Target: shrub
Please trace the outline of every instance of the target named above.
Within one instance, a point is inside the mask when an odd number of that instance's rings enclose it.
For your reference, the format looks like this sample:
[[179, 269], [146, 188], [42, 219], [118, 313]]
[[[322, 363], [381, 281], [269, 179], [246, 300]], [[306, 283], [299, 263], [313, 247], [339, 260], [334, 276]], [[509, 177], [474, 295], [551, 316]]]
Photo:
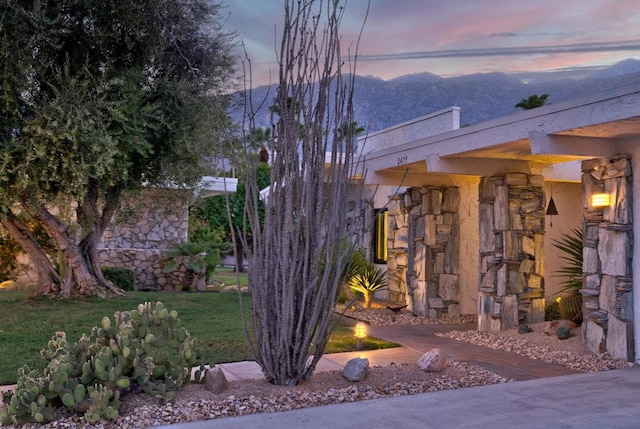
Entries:
[[552, 303], [548, 304], [545, 308], [545, 319], [543, 320], [547, 321], [558, 320], [562, 318], [561, 315], [558, 302], [554, 300]]
[[553, 245], [564, 253], [561, 257], [566, 263], [558, 272], [558, 277], [564, 277], [566, 280], [561, 283], [563, 287], [560, 292], [559, 309], [562, 318], [571, 320], [579, 324], [582, 320], [582, 296], [580, 292], [582, 285], [583, 255], [583, 238], [581, 229], [573, 229], [570, 234], [563, 234], [560, 240], [553, 240]]
[[186, 273], [185, 286], [200, 291], [205, 289], [207, 272], [210, 272], [220, 261], [220, 250], [209, 243], [203, 242], [174, 243], [171, 248], [164, 251], [164, 257], [163, 262], [166, 264], [163, 270], [164, 273], [168, 273], [177, 269], [182, 263], [186, 268]]
[[387, 282], [386, 272], [383, 268], [377, 267], [371, 263], [366, 263], [362, 270], [351, 277], [349, 284], [352, 291], [362, 293], [364, 300], [364, 307], [369, 309], [375, 291], [386, 288]]
[[113, 322], [109, 317], [102, 318], [101, 325], [93, 328], [91, 337], [84, 335], [73, 345], [69, 345], [64, 332], [57, 332], [40, 354], [48, 362], [42, 374], [25, 366], [18, 371], [17, 387], [0, 409], [0, 423], [5, 424], [41, 423], [57, 419], [61, 407], [82, 415], [91, 424], [101, 419], [110, 420], [117, 418], [121, 394], [144, 391], [165, 402], [175, 397], [175, 391], [190, 379], [191, 367], [196, 363], [195, 341], [181, 325], [176, 311], [169, 311], [159, 302], [153, 306], [149, 303], [140, 304], [136, 310], [115, 313]]
[[106, 279], [110, 281], [116, 286], [126, 291], [136, 291], [136, 278], [134, 270], [129, 268], [121, 267], [102, 267], [101, 269], [103, 274]]

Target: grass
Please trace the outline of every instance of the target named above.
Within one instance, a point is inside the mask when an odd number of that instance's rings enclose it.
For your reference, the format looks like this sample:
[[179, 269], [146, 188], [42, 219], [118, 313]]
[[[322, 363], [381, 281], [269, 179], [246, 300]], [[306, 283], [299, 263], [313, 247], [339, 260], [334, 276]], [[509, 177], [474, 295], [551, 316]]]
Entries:
[[[44, 298], [28, 299], [25, 291], [0, 292], [0, 306], [2, 317], [0, 321], [0, 384], [11, 384], [16, 382], [18, 368], [25, 364], [41, 370], [45, 364], [38, 354], [56, 331], [65, 331], [70, 343], [77, 341], [83, 333], [90, 334], [92, 327], [98, 325], [105, 314], [112, 317], [115, 311], [123, 311], [135, 309], [139, 303], [162, 301], [169, 310], [176, 310], [183, 324], [194, 338], [198, 339], [204, 361], [209, 364], [249, 360], [253, 359], [243, 331], [238, 293], [189, 293], [131, 292], [125, 297], [118, 297], [107, 300], [96, 299], [78, 300], [49, 300]], [[353, 335], [352, 320], [341, 317], [327, 348], [326, 353], [356, 350], [356, 341]], [[363, 343], [364, 350], [399, 346], [398, 344], [370, 338]], [[245, 310], [250, 308], [250, 295], [242, 294]]]
[[246, 272], [237, 274], [234, 268], [224, 267], [217, 267], [213, 273], [208, 277], [212, 280], [216, 280], [222, 282], [225, 286], [234, 285], [238, 285], [238, 279], [240, 286], [248, 286], [248, 276]]

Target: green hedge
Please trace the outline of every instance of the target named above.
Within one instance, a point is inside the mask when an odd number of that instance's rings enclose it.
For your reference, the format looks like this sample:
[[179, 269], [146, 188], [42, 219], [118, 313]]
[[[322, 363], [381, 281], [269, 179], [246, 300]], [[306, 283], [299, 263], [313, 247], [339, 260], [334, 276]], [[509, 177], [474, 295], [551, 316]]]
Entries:
[[102, 272], [105, 278], [110, 281], [116, 286], [126, 291], [134, 291], [136, 290], [135, 286], [136, 282], [135, 273], [132, 269], [123, 267], [102, 267]]

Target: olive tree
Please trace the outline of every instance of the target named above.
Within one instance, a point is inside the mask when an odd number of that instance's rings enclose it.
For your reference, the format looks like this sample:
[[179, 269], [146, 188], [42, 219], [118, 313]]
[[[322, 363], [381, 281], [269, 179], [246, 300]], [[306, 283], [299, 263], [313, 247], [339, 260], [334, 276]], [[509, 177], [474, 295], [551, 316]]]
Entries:
[[[247, 172], [245, 208], [253, 239], [247, 247], [252, 304], [252, 348], [257, 361], [270, 382], [283, 385], [294, 385], [310, 376], [323, 353], [329, 336], [333, 308], [341, 274], [352, 253], [347, 203], [353, 196], [355, 128], [344, 124], [353, 124], [353, 85], [355, 54], [353, 61], [343, 55], [339, 31], [344, 9], [342, 2], [335, 0], [285, 0], [283, 32], [278, 49], [279, 75], [273, 119], [270, 147], [272, 151], [270, 185], [261, 195], [255, 179], [255, 170]], [[264, 217], [262, 222], [259, 212], [260, 198], [264, 198]]]
[[[81, 295], [103, 295], [122, 292], [103, 277], [99, 265], [97, 250], [99, 242], [124, 193], [137, 190], [142, 186], [191, 186], [199, 180], [216, 151], [216, 141], [225, 128], [226, 86], [233, 71], [234, 61], [231, 51], [234, 38], [221, 27], [220, 6], [205, 0], [124, 0], [113, 2], [98, 0], [0, 0], [0, 222], [29, 256], [38, 274], [42, 292], [46, 294]], [[26, 215], [43, 229], [60, 255], [57, 265], [53, 263], [22, 219]]]

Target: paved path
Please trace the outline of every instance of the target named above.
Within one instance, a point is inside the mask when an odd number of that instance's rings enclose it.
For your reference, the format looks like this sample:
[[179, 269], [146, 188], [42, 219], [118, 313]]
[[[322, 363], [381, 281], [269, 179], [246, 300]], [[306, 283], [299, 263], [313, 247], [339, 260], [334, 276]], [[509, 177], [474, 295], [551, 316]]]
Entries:
[[402, 344], [407, 351], [415, 352], [415, 360], [406, 362], [415, 362], [419, 356], [433, 348], [438, 347], [448, 356], [457, 361], [462, 361], [482, 367], [505, 377], [520, 381], [546, 377], [574, 374], [580, 373], [571, 369], [524, 357], [514, 353], [491, 349], [434, 335], [435, 333], [453, 330], [472, 330], [476, 328], [476, 324], [468, 324], [464, 325], [435, 325], [393, 326], [369, 327], [370, 335]]
[[402, 428], [447, 429], [451, 428], [532, 429], [544, 428], [581, 429], [636, 429], [640, 427], [640, 368], [628, 369], [539, 379], [510, 383], [469, 388], [319, 407], [277, 413], [259, 414], [164, 426], [173, 429], [239, 429], [250, 428], [305, 429]]

